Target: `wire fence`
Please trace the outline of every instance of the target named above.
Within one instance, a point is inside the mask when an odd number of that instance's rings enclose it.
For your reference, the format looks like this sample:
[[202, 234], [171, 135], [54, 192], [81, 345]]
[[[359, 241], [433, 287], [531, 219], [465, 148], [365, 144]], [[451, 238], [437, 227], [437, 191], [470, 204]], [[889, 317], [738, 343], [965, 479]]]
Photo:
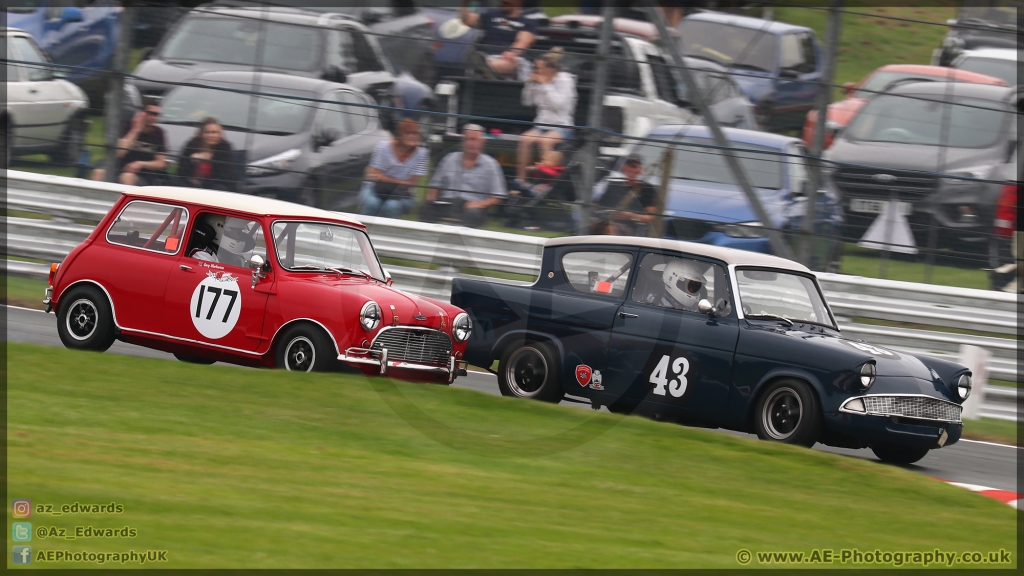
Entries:
[[[897, 277], [911, 268], [922, 270], [924, 280], [1000, 289], [1014, 278], [1019, 97], [1015, 79], [971, 75], [970, 66], [894, 70], [884, 83], [865, 81], [853, 89], [821, 78], [822, 48], [808, 29], [793, 28], [779, 36], [779, 23], [764, 19], [730, 41], [718, 27], [702, 45], [701, 16], [684, 18], [679, 38], [659, 39], [649, 23], [618, 21], [604, 62], [596, 59], [598, 26], [582, 16], [540, 20], [533, 45], [511, 58], [512, 68], [494, 67], [501, 54], [483, 54], [471, 30], [458, 26], [459, 8], [397, 8], [365, 16], [366, 7], [344, 6], [345, 16], [333, 16], [323, 7], [241, 6], [204, 5], [192, 10], [134, 6], [132, 34], [132, 70], [117, 71], [56, 58], [59, 50], [9, 32], [4, 55], [9, 92], [5, 144], [11, 165], [55, 174], [105, 178], [126, 183], [200, 186], [275, 197], [331, 209], [546, 234], [610, 233], [663, 236], [771, 252], [765, 229], [777, 230], [793, 247], [809, 239], [813, 269]], [[687, 93], [665, 42], [676, 42], [686, 55], [685, 68], [695, 79], [770, 218], [759, 223]], [[60, 76], [83, 86], [104, 85], [116, 74], [126, 81], [117, 143], [103, 140], [104, 91], [93, 88], [85, 99], [66, 88]], [[849, 91], [845, 110], [861, 109], [837, 121], [830, 109], [825, 128], [832, 145], [820, 159], [810, 147], [818, 91]], [[786, 59], [786, 34], [796, 37], [790, 74], [742, 65], [769, 39]], [[573, 94], [545, 92], [524, 105], [523, 87], [554, 82], [538, 75], [551, 63]], [[599, 65], [608, 67], [600, 125], [591, 126], [587, 113]], [[64, 86], [61, 110], [32, 107], [30, 89], [55, 91]], [[841, 9], [844, 14], [896, 20], [913, 27], [949, 26], [945, 23]], [[777, 101], [790, 89], [790, 102], [773, 102], [750, 91], [756, 83], [774, 82]], [[808, 208], [808, 184], [820, 161], [822, 172], [816, 206]], [[424, 167], [408, 167], [400, 161], [419, 147], [429, 159]], [[975, 19], [953, 30], [1008, 32]], [[552, 122], [537, 111], [560, 105], [569, 122]], [[205, 139], [206, 118], [213, 119], [221, 142]], [[115, 174], [100, 173], [109, 154], [119, 155]], [[597, 139], [600, 159], [586, 157], [587, 138]], [[582, 190], [586, 170], [595, 170], [591, 194]], [[494, 161], [474, 160], [475, 148]], [[809, 234], [802, 222], [814, 219]]]

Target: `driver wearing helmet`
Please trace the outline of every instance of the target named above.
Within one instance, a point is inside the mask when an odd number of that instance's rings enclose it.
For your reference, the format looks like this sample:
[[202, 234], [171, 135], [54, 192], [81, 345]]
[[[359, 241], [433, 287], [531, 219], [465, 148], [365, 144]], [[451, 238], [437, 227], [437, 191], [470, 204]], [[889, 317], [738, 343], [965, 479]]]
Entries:
[[662, 274], [662, 280], [665, 288], [664, 305], [679, 309], [695, 312], [699, 311], [698, 306], [700, 300], [707, 297], [706, 282], [703, 274], [695, 262], [688, 260], [674, 258], [667, 263]]
[[254, 222], [232, 217], [227, 217], [224, 222], [221, 236], [218, 243], [219, 247], [218, 253], [222, 263], [243, 267], [247, 265], [243, 254], [252, 250], [255, 245], [254, 235], [249, 230]]
[[197, 222], [193, 228], [190, 242], [192, 249], [189, 256], [195, 259], [212, 262], [218, 262], [218, 258], [217, 253], [214, 247], [214, 241], [216, 237], [216, 230], [211, 224], [203, 220]]

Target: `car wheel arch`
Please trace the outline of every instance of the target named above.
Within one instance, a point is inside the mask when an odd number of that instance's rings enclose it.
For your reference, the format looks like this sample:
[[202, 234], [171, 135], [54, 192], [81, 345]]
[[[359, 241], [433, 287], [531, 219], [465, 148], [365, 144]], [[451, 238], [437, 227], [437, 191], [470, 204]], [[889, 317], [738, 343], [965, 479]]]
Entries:
[[279, 344], [281, 335], [290, 328], [299, 324], [306, 324], [314, 326], [326, 334], [332, 343], [336, 356], [340, 354], [340, 349], [337, 341], [333, 333], [321, 322], [308, 318], [295, 318], [284, 323], [278, 327], [270, 341], [270, 345], [267, 354], [272, 355], [276, 353], [276, 348]]
[[[116, 330], [120, 331], [121, 327], [117, 320], [116, 313], [116, 307], [109, 291], [99, 282], [91, 279], [82, 279], [70, 283], [61, 290], [60, 295], [62, 295], [68, 292], [77, 286], [85, 284], [95, 286], [101, 290], [105, 295], [110, 306], [112, 319]], [[54, 301], [54, 310], [56, 310], [59, 303], [59, 295], [58, 299]]]
[[492, 350], [492, 361], [500, 359], [510, 346], [523, 341], [542, 342], [550, 344], [555, 348], [559, 356], [559, 360], [564, 360], [565, 356], [563, 346], [558, 338], [550, 334], [528, 330], [518, 330], [506, 334], [498, 340]]
[[752, 390], [747, 403], [745, 417], [743, 421], [745, 425], [753, 429], [753, 420], [755, 416], [755, 410], [759, 398], [770, 385], [781, 380], [797, 380], [806, 383], [811, 389], [815, 395], [819, 406], [824, 412], [822, 401], [822, 385], [813, 375], [801, 370], [783, 369], [771, 371], [763, 377], [759, 383]]

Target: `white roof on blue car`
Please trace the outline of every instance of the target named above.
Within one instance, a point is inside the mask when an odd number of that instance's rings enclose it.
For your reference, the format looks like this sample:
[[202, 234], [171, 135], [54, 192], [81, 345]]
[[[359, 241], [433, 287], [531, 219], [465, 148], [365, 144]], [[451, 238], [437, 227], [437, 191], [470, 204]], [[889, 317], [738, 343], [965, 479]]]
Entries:
[[809, 273], [811, 271], [803, 265], [794, 261], [771, 255], [705, 244], [666, 239], [622, 236], [574, 236], [551, 239], [544, 243], [546, 247], [585, 245], [618, 246], [625, 248], [651, 248], [675, 251], [716, 259], [724, 262], [729, 265], [768, 267]]

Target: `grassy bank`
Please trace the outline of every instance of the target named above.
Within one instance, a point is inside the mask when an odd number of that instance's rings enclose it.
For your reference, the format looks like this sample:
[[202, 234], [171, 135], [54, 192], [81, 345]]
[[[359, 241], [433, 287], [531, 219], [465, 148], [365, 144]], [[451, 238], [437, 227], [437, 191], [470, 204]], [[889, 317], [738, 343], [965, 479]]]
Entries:
[[169, 551], [167, 567], [736, 567], [736, 551], [842, 548], [958, 551], [1014, 549], [1016, 513], [1005, 505], [892, 466], [644, 420], [489, 396], [471, 391], [338, 375], [305, 375], [72, 352], [24, 345], [8, 346], [8, 499], [27, 498], [38, 504], [82, 502], [123, 504], [124, 512], [115, 517], [33, 516], [33, 522], [67, 528], [80, 524], [137, 529], [132, 540], [33, 541], [34, 549], [110, 551], [156, 549]]

